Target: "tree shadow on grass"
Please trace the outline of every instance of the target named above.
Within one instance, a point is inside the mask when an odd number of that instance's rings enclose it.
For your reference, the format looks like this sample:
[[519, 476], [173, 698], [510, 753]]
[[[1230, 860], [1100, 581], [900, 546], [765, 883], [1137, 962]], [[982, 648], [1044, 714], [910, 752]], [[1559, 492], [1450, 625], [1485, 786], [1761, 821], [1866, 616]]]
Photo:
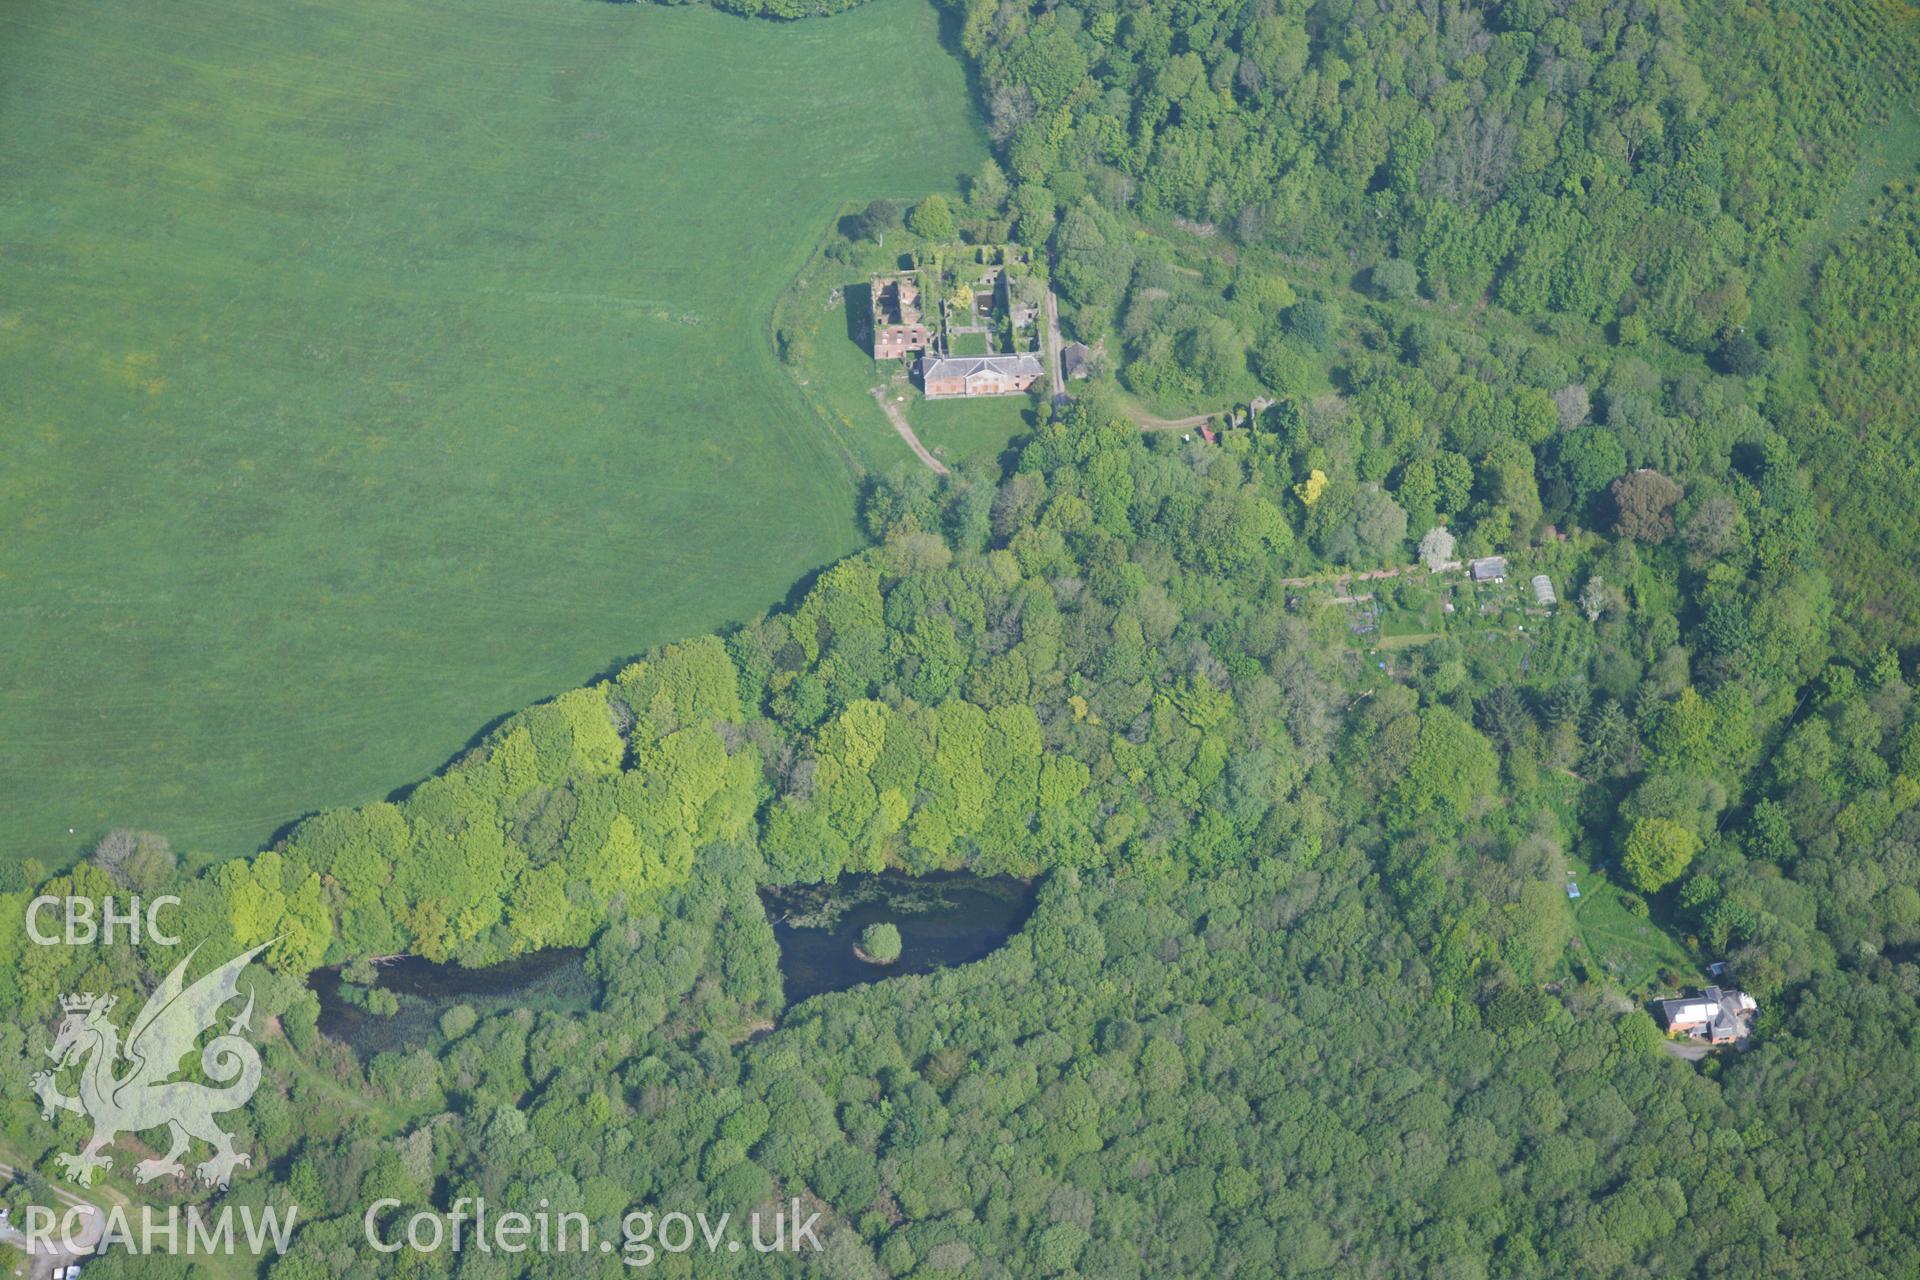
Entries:
[[[977, 63], [965, 50], [962, 39], [965, 21], [965, 7], [957, 5], [940, 5], [938, 12], [938, 39], [942, 49], [960, 65], [967, 83], [969, 95], [976, 108], [981, 110], [983, 115], [987, 100]], [[959, 189], [963, 189], [971, 175], [960, 175]]]
[[1040, 408], [1030, 406], [1020, 410], [1021, 430], [1010, 437], [1006, 445], [993, 459], [1002, 481], [1014, 475], [1021, 454], [1032, 435], [1044, 424]]
[[848, 341], [864, 349], [869, 347], [871, 316], [871, 286], [865, 282], [847, 285], [843, 291], [843, 305], [845, 324], [845, 335]]

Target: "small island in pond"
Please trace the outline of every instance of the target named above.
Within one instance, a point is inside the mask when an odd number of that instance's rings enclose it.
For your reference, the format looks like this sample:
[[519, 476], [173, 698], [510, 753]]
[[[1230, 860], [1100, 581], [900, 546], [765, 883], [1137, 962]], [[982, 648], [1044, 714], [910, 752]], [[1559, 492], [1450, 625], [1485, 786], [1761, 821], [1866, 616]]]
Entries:
[[864, 962], [879, 965], [890, 965], [899, 959], [902, 949], [900, 930], [893, 923], [881, 922], [868, 925], [862, 932], [860, 941], [854, 948], [855, 954]]
[[[1021, 929], [1033, 907], [1038, 884], [1008, 876], [983, 876], [967, 872], [930, 872], [917, 875], [891, 870], [843, 875], [831, 882], [764, 886], [759, 891], [780, 949], [780, 967], [786, 1003], [793, 1006], [822, 993], [973, 963], [990, 955]], [[882, 924], [898, 935], [898, 950], [890, 960], [876, 957], [867, 932]]]

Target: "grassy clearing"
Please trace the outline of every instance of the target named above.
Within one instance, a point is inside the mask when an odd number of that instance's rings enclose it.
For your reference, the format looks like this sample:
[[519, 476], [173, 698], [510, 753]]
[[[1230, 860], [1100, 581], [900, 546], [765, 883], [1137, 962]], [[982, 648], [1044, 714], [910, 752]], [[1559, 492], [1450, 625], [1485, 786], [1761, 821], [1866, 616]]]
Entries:
[[1407, 587], [1399, 596], [1399, 607], [1381, 613], [1379, 629], [1383, 640], [1417, 640], [1444, 632], [1447, 615], [1444, 610], [1447, 594], [1445, 588], [1436, 589], [1423, 585]]
[[1624, 904], [1623, 886], [1575, 857], [1568, 857], [1569, 872], [1581, 890], [1581, 899], [1569, 902], [1579, 936], [1591, 961], [1630, 994], [1647, 997], [1661, 987], [1657, 976], [1663, 969], [1686, 976], [1697, 972], [1698, 964], [1657, 918], [1637, 915]]
[[[820, 429], [830, 437], [855, 470], [887, 470], [898, 465], [919, 465], [871, 398], [871, 388], [891, 378], [906, 386], [905, 363], [896, 360], [879, 367], [859, 337], [870, 304], [867, 277], [870, 271], [896, 266], [892, 256], [873, 252], [855, 266], [827, 258], [826, 251], [841, 240], [831, 223], [820, 233], [813, 252], [775, 304], [771, 323], [777, 345], [783, 339], [796, 345], [786, 364], [786, 373]], [[857, 202], [839, 210], [843, 218], [857, 209]]]
[[[115, 1168], [99, 1172], [92, 1187], [80, 1188], [58, 1178], [54, 1170], [40, 1170], [58, 1190], [110, 1213], [117, 1207], [127, 1225], [138, 1231], [143, 1209], [149, 1205], [163, 1222], [169, 1205], [209, 1203], [209, 1194], [171, 1179], [140, 1186], [129, 1177], [134, 1162], [158, 1151], [144, 1148], [137, 1156], [125, 1147], [114, 1148]], [[233, 1253], [207, 1252], [195, 1255], [193, 1280], [249, 1280], [260, 1275], [263, 1260], [246, 1252], [243, 1245]], [[33, 1167], [41, 1161], [29, 1158], [24, 1149], [9, 1142], [0, 1142], [0, 1160], [17, 1171]], [[0, 1259], [13, 1275], [29, 1275], [27, 1268], [14, 1269], [28, 1255], [16, 1245], [0, 1251]], [[86, 1274], [107, 1275], [114, 1264], [97, 1259], [85, 1265]], [[84, 1127], [76, 1131], [74, 1141], [55, 1144], [57, 1149], [73, 1150], [85, 1133]], [[63, 1214], [70, 1202], [63, 1200], [51, 1207]], [[188, 1163], [203, 1157], [197, 1152], [184, 1158]], [[9, 1125], [9, 1132], [19, 1132], [19, 1124]], [[236, 1236], [242, 1235], [240, 1223], [235, 1223]]]
[[437, 766], [492, 717], [579, 682], [645, 645], [751, 614], [783, 597], [797, 577], [857, 545], [850, 457], [778, 368], [767, 337], [770, 305], [842, 200], [947, 189], [983, 155], [960, 65], [940, 49], [935, 12], [920, 0], [885, 0], [808, 24], [750, 23], [705, 10], [547, 0], [329, 0], [317, 5], [21, 1], [1, 13], [0, 379], [10, 464], [0, 479], [0, 653], [0, 857], [65, 860], [107, 825], [140, 824], [212, 853], [242, 852], [312, 807], [370, 799]]
[[1920, 219], [1914, 218], [1916, 178], [1920, 178], [1920, 108], [1909, 107], [1873, 136], [1868, 159], [1818, 239], [1800, 254], [1807, 266], [1790, 276], [1785, 302], [1795, 308], [1789, 332], [1798, 346], [1786, 352], [1778, 376], [1788, 399], [1819, 397], [1826, 412], [1815, 417], [1808, 456], [1832, 525], [1830, 568], [1840, 622], [1866, 646], [1912, 647], [1920, 598], [1910, 567], [1920, 538], [1913, 515], [1920, 498], [1913, 406], [1920, 393], [1920, 324], [1913, 300], [1920, 289]]
[[1871, 214], [1876, 199], [1890, 182], [1911, 179], [1920, 168], [1920, 104], [1910, 103], [1896, 109], [1890, 121], [1869, 130], [1862, 139], [1860, 160], [1848, 184], [1796, 245], [1756, 282], [1753, 294], [1752, 326], [1772, 329], [1776, 377], [1805, 383], [1811, 364], [1808, 311], [1818, 267], [1834, 246]]
[[[1664, 969], [1683, 976], [1699, 973], [1698, 962], [1671, 931], [1673, 923], [1658, 910], [1640, 916], [1627, 906], [1628, 886], [1597, 867], [1611, 853], [1593, 840], [1582, 838], [1564, 855], [1565, 877], [1578, 885], [1581, 897], [1565, 901], [1572, 920], [1580, 963], [1598, 971], [1632, 997], [1646, 999], [1663, 987], [1657, 977]], [[1541, 771], [1541, 790], [1568, 833], [1582, 832], [1583, 825], [1578, 815], [1584, 798], [1590, 799], [1595, 789], [1582, 780], [1562, 771]]]

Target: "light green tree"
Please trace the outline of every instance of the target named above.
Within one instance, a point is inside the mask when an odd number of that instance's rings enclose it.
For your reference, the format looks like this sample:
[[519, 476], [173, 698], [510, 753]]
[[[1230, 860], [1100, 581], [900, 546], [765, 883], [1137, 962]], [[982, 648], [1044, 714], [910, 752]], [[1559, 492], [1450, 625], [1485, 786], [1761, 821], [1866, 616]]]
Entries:
[[902, 950], [902, 941], [898, 928], [888, 921], [869, 925], [863, 931], [861, 937], [861, 949], [873, 962], [889, 965], [898, 959]]
[[1634, 886], [1644, 892], [1654, 892], [1679, 877], [1702, 847], [1699, 837], [1682, 825], [1669, 819], [1650, 817], [1637, 822], [1629, 832], [1622, 860], [1623, 869]]
[[933, 241], [951, 240], [955, 233], [955, 224], [951, 209], [945, 197], [936, 194], [929, 196], [913, 207], [907, 218], [907, 227], [921, 238]]

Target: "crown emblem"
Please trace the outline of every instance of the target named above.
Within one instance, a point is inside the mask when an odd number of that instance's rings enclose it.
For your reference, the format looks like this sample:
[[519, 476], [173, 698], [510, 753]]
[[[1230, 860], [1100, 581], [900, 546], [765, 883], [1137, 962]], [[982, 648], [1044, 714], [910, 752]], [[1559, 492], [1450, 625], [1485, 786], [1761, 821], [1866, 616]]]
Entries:
[[[196, 1139], [214, 1147], [212, 1156], [193, 1169], [200, 1184], [226, 1188], [235, 1168], [249, 1164], [252, 1156], [236, 1147], [236, 1136], [219, 1128], [214, 1116], [244, 1106], [256, 1092], [263, 1071], [258, 1051], [245, 1036], [254, 1007], [253, 993], [239, 990], [240, 975], [271, 943], [251, 949], [190, 983], [185, 975], [197, 949], [178, 962], [154, 990], [124, 1033], [108, 1019], [117, 997], [92, 991], [60, 996], [64, 1017], [46, 1053], [53, 1066], [29, 1075], [46, 1120], [60, 1110], [92, 1119], [94, 1133], [77, 1153], [60, 1153], [55, 1161], [69, 1180], [88, 1187], [114, 1160], [107, 1150], [119, 1136], [167, 1128], [173, 1142], [166, 1152], [138, 1162], [132, 1170], [136, 1183], [186, 1174], [182, 1159]], [[172, 1080], [185, 1057], [199, 1047], [199, 1080]], [[224, 1006], [246, 994], [246, 1007], [220, 1032], [216, 1026]], [[63, 1093], [60, 1077], [78, 1071], [77, 1093]]]

